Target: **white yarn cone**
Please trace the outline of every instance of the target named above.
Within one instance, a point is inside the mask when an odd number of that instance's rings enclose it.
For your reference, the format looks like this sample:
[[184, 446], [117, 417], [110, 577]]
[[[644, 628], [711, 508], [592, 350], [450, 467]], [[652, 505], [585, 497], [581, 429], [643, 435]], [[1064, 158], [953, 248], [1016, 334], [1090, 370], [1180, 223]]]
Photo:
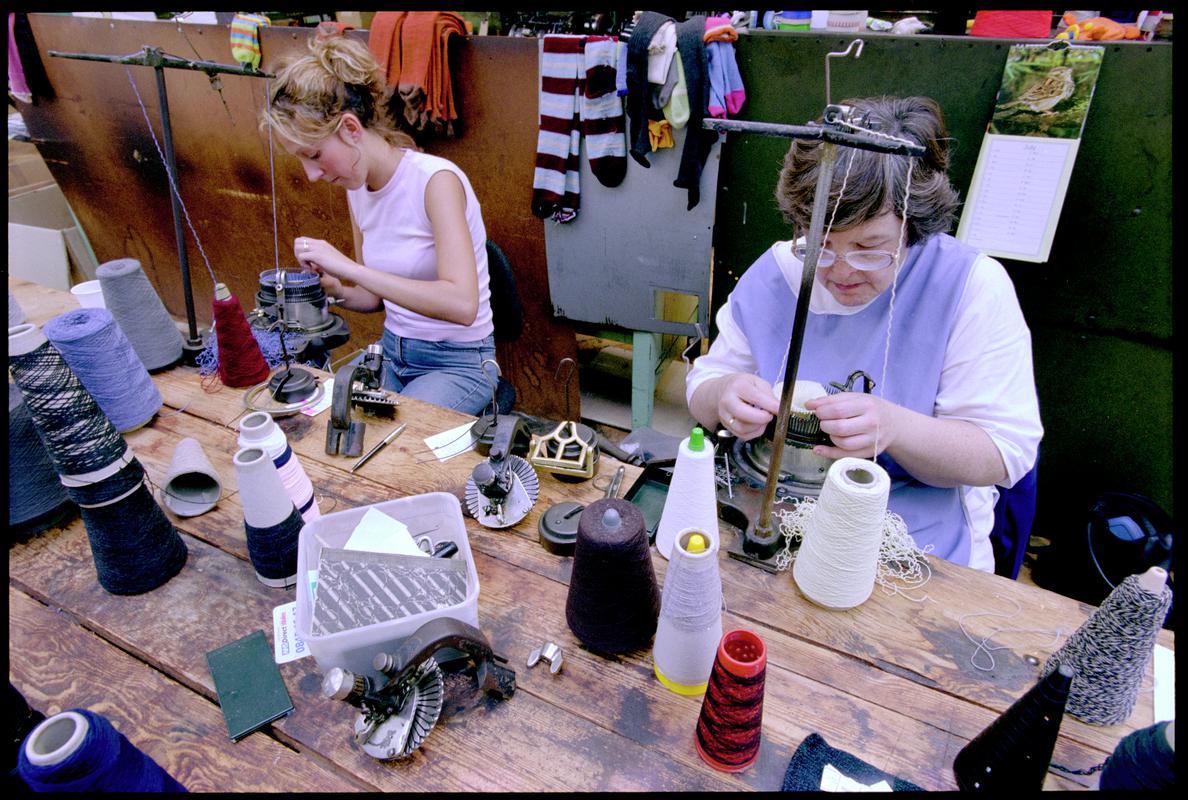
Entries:
[[193, 438], [185, 438], [178, 442], [160, 492], [162, 503], [177, 515], [187, 517], [201, 515], [215, 506], [221, 495], [221, 482], [218, 474], [210, 463], [199, 442]]
[[875, 462], [846, 456], [831, 465], [793, 565], [793, 576], [799, 589], [811, 601], [829, 609], [846, 609], [858, 606], [870, 596], [874, 587], [890, 482], [887, 472]]
[[309, 522], [321, 516], [312, 485], [300, 462], [288, 443], [285, 435], [270, 414], [261, 411], [248, 414], [240, 421], [238, 443], [241, 448], [257, 447], [266, 451], [278, 470], [284, 488], [302, 515], [304, 521]]
[[717, 504], [714, 465], [715, 454], [711, 445], [705, 441], [703, 430], [695, 427], [690, 436], [681, 442], [658, 528], [655, 543], [658, 552], [667, 559], [671, 557], [673, 546], [679, 532], [687, 528], [695, 528], [708, 534], [716, 548], [720, 541], [717, 514]]
[[[722, 589], [718, 560], [719, 547], [714, 540], [699, 529], [691, 528], [681, 531], [674, 543], [671, 559], [664, 582], [661, 608], [653, 651], [654, 672], [662, 684], [678, 694], [693, 695], [704, 694], [723, 632], [721, 609]], [[704, 550], [690, 550], [690, 540], [696, 536], [704, 541]]]
[[286, 492], [276, 468], [264, 450], [256, 447], [249, 447], [238, 450], [233, 459], [238, 483], [239, 494], [245, 522], [255, 528], [272, 528], [288, 518], [294, 507], [293, 501]]

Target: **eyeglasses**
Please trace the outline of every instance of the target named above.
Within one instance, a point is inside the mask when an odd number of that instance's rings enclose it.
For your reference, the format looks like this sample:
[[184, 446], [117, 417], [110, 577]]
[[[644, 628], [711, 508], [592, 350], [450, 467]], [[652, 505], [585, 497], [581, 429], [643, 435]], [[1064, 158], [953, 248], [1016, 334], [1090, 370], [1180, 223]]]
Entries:
[[[821, 268], [827, 268], [831, 266], [839, 259], [843, 260], [854, 269], [862, 271], [872, 271], [882, 269], [891, 265], [894, 260], [894, 254], [888, 251], [876, 250], [863, 250], [853, 251], [844, 255], [840, 255], [826, 248], [821, 248], [817, 266]], [[807, 255], [807, 246], [803, 244], [796, 244], [793, 249], [793, 253], [800, 261], [805, 262]]]

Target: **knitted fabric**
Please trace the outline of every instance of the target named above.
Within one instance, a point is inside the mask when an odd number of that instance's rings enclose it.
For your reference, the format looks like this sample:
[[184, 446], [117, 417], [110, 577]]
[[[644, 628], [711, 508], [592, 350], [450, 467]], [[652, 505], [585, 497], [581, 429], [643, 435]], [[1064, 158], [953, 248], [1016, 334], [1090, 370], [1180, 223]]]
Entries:
[[448, 58], [448, 41], [453, 35], [465, 35], [468, 31], [464, 20], [453, 12], [410, 12], [400, 28], [400, 71], [397, 90], [405, 105], [405, 119], [414, 129], [423, 130], [427, 127], [452, 133], [454, 120], [458, 117], [454, 101]]
[[689, 117], [689, 107], [688, 92], [681, 58], [677, 58], [673, 60], [677, 71], [677, 81], [667, 102], [663, 107], [662, 111], [664, 116], [672, 126], [674, 130], [679, 130], [687, 125]]
[[658, 149], [667, 148], [671, 148], [675, 145], [672, 133], [672, 125], [666, 120], [649, 120], [648, 124], [650, 145], [653, 152]]
[[543, 52], [541, 63], [540, 121], [533, 186], [532, 212], [540, 218], [551, 216], [558, 221], [569, 221], [576, 215], [579, 204], [580, 121], [578, 115], [578, 100], [583, 62], [583, 37], [572, 35], [546, 35], [542, 42]]
[[830, 746], [823, 737], [813, 732], [797, 748], [786, 770], [781, 791], [820, 791], [822, 775], [826, 764], [831, 765], [848, 778], [866, 786], [871, 786], [883, 780], [895, 791], [924, 791], [921, 787], [878, 769], [849, 753]]
[[652, 106], [652, 92], [648, 80], [648, 47], [654, 35], [664, 23], [673, 21], [670, 17], [651, 11], [643, 11], [628, 41], [627, 66], [627, 106], [629, 151], [633, 158], [644, 167], [651, 167], [646, 154], [651, 151], [646, 120], [650, 118]]
[[700, 200], [700, 177], [711, 148], [717, 137], [716, 132], [702, 129], [702, 122], [708, 105], [709, 95], [708, 65], [704, 41], [705, 17], [698, 15], [677, 25], [677, 48], [682, 61], [688, 92], [690, 110], [688, 124], [690, 130], [686, 136], [677, 177], [672, 185], [688, 190], [688, 209], [694, 208]]
[[262, 15], [246, 13], [237, 13], [230, 25], [230, 45], [233, 58], [241, 64], [252, 69], [259, 69], [262, 56], [259, 38], [259, 28], [269, 25], [269, 19]]
[[[725, 16], [707, 18], [705, 39], [710, 92], [707, 108], [709, 114], [714, 117], [725, 118], [729, 115], [737, 115], [745, 100], [745, 91], [736, 62], [733, 41], [737, 39], [737, 34]], [[732, 39], [727, 32], [734, 34]]]
[[599, 182], [608, 187], [618, 186], [626, 176], [626, 149], [622, 103], [615, 90], [616, 79], [615, 40], [608, 36], [588, 36], [584, 41], [584, 88], [580, 100], [580, 112], [581, 132], [586, 141], [586, 150], [591, 170]]
[[375, 13], [371, 23], [368, 38], [368, 46], [383, 74], [388, 85], [395, 85], [399, 82], [401, 57], [401, 30], [408, 12], [398, 12], [383, 11]]

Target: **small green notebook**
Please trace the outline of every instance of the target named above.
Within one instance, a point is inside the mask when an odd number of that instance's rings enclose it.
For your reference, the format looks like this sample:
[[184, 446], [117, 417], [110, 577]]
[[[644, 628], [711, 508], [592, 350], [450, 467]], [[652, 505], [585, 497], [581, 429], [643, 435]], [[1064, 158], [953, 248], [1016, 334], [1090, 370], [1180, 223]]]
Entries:
[[206, 654], [207, 663], [212, 676], [231, 739], [236, 742], [256, 730], [290, 713], [294, 708], [263, 631], [258, 630], [240, 639]]

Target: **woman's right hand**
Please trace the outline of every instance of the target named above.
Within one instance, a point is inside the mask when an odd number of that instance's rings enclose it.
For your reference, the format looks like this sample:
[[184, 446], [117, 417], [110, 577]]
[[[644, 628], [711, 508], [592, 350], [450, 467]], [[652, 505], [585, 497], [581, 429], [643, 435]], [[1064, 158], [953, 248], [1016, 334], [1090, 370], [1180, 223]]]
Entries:
[[720, 390], [717, 409], [718, 416], [726, 430], [744, 442], [761, 435], [770, 421], [779, 413], [779, 400], [775, 397], [771, 384], [756, 375], [748, 373], [736, 373], [725, 378]]

